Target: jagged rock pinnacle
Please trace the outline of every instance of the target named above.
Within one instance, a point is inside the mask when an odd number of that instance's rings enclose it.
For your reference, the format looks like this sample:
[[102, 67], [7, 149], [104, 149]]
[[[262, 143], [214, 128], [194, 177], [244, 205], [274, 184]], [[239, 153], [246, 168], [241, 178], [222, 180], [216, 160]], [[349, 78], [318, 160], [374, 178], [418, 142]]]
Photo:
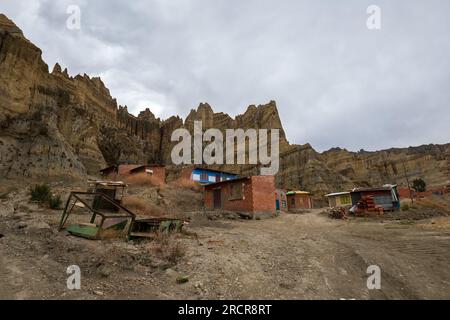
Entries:
[[9, 33], [17, 36], [24, 37], [22, 30], [19, 28], [18, 28], [16, 24], [3, 14], [0, 13], [0, 33], [8, 32]]

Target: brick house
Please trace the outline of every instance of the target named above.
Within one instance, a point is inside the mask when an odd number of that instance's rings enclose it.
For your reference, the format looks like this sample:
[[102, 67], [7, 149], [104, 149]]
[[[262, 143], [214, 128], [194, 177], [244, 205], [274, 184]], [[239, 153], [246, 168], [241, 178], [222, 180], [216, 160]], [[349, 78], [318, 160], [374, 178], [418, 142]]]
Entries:
[[112, 166], [104, 169], [100, 171], [101, 175], [103, 179], [112, 180], [112, 181], [125, 178], [137, 174], [145, 174], [153, 176], [164, 183], [166, 178], [166, 170], [165, 166], [159, 165], [126, 165]]
[[204, 190], [204, 205], [207, 210], [221, 210], [239, 212], [251, 214], [253, 217], [258, 216], [274, 216], [276, 213], [276, 195], [275, 180], [274, 176], [255, 176], [251, 177], [246, 177], [205, 185]]
[[139, 175], [139, 174], [151, 176], [159, 182], [161, 183], [165, 183], [166, 179], [166, 167], [162, 165], [143, 165], [145, 166], [140, 166], [129, 171], [130, 176], [131, 175]]
[[313, 202], [311, 193], [304, 191], [291, 191], [287, 193], [288, 207], [289, 211], [294, 211], [300, 209], [312, 209], [313, 207]]

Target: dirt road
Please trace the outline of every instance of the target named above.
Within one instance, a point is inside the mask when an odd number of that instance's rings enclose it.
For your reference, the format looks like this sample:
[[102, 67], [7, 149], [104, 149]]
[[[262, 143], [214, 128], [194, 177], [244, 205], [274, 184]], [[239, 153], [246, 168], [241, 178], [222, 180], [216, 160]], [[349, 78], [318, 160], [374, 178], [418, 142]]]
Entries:
[[[283, 215], [279, 219], [231, 223], [234, 228], [226, 229], [209, 228], [198, 231], [206, 245], [191, 249], [188, 260], [197, 267], [190, 274], [194, 282], [198, 280], [206, 289], [202, 296], [210, 298], [271, 299], [352, 299], [413, 299], [450, 298], [450, 229], [435, 231], [425, 229], [431, 226], [430, 221], [417, 225], [405, 225], [400, 223], [348, 222], [330, 220], [316, 212], [303, 215]], [[380, 266], [382, 273], [382, 290], [367, 290], [367, 268], [372, 265]], [[185, 266], [181, 264], [180, 271], [189, 273]], [[191, 294], [185, 294], [182, 298], [188, 298]]]
[[[417, 223], [391, 222], [337, 221], [315, 212], [299, 215], [283, 215], [279, 218], [259, 221], [207, 221], [202, 219], [186, 228], [190, 235], [179, 235], [172, 238], [182, 246], [185, 254], [176, 265], [166, 265], [156, 262], [148, 242], [128, 243], [121, 240], [91, 241], [57, 233], [55, 229], [59, 215], [42, 212], [32, 212], [18, 218], [7, 214], [0, 215], [0, 233], [4, 235], [0, 240], [0, 299], [7, 299], [176, 299], [433, 299], [450, 299], [450, 218], [441, 218]], [[78, 292], [66, 289], [66, 268], [73, 264], [79, 265], [82, 273], [82, 288]], [[381, 268], [381, 290], [368, 290], [367, 285], [367, 268], [374, 264]], [[37, 219], [48, 222], [48, 228], [17, 227], [18, 221], [24, 221], [33, 227]], [[177, 284], [179, 276], [188, 277], [188, 283]]]

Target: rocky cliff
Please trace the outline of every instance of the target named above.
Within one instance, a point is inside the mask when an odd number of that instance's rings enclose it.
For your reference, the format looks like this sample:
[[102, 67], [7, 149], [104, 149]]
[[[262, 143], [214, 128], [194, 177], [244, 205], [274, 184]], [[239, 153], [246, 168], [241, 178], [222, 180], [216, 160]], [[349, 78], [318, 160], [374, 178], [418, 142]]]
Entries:
[[[56, 63], [51, 73], [41, 57], [41, 50], [27, 40], [20, 29], [5, 16], [0, 14], [0, 178], [5, 179], [44, 179], [48, 180], [83, 179], [89, 174], [95, 175], [102, 166], [120, 163], [156, 163], [171, 164], [170, 154], [174, 144], [169, 140], [174, 129], [183, 128], [193, 131], [194, 120], [202, 120], [204, 129], [213, 128], [224, 130], [229, 128], [280, 129], [281, 167], [276, 179], [279, 187], [310, 190], [318, 195], [331, 191], [336, 191], [358, 186], [374, 185], [386, 183], [405, 184], [405, 172], [411, 177], [424, 177], [430, 185], [450, 184], [449, 160], [450, 145], [432, 146], [371, 152], [354, 153], [339, 149], [331, 150], [320, 154], [309, 145], [289, 145], [274, 101], [262, 106], [250, 106], [245, 113], [234, 118], [224, 113], [215, 113], [210, 105], [203, 103], [184, 120], [179, 117], [173, 117], [166, 120], [157, 119], [148, 108], [137, 117], [130, 114], [126, 107], [119, 106], [100, 78], [92, 78], [85, 74], [72, 77]], [[258, 174], [257, 166], [223, 166], [222, 168], [236, 171], [242, 174]]]

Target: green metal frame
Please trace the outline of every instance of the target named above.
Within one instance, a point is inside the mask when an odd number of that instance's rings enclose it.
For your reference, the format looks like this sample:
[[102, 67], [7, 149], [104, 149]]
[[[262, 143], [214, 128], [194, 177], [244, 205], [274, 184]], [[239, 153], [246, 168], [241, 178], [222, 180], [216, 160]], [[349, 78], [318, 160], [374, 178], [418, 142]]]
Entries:
[[[124, 207], [105, 194], [97, 192], [71, 192], [71, 193], [66, 203], [60, 222], [58, 230], [60, 231], [64, 230], [67, 221], [77, 202], [82, 203], [86, 209], [92, 213], [90, 223], [94, 224], [97, 217], [98, 216], [102, 217], [101, 218], [97, 233], [90, 238], [96, 239], [100, 239], [103, 225], [107, 219], [121, 218], [125, 218], [130, 220], [128, 229], [126, 233], [129, 239], [131, 228], [136, 218], [136, 215], [128, 209]], [[92, 205], [83, 199], [83, 196], [92, 196], [96, 199], [101, 198], [115, 207], [120, 210], [122, 210], [126, 213], [122, 214], [112, 213], [107, 213], [94, 209], [94, 205], [95, 199], [92, 204]]]

